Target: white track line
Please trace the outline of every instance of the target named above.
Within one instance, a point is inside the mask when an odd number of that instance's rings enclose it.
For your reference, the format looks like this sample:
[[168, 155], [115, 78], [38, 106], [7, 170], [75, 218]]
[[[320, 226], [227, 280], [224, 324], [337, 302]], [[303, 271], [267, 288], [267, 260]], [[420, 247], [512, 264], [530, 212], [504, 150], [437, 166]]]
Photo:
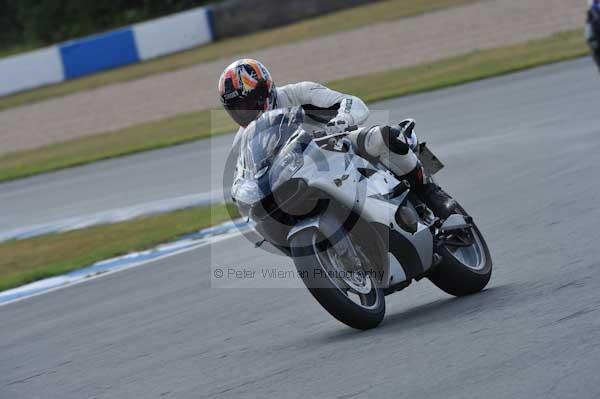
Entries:
[[104, 211], [82, 216], [78, 216], [36, 225], [27, 226], [0, 232], [0, 242], [12, 239], [25, 239], [45, 234], [69, 231], [97, 225], [114, 223], [124, 221], [143, 216], [148, 216], [191, 207], [207, 205], [214, 203], [221, 203], [224, 201], [222, 193], [218, 191], [204, 193], [187, 195], [173, 198], [154, 201], [131, 206]]
[[[83, 274], [79, 277], [74, 277], [71, 281], [66, 281], [55, 286], [51, 284], [48, 288], [41, 291], [2, 302], [2, 297], [11, 296], [31, 289], [38, 285], [43, 286], [45, 282], [50, 282], [50, 280], [59, 280], [62, 276], [52, 277], [6, 291], [0, 293], [0, 306], [3, 306], [59, 290], [109, 275], [141, 266], [160, 260], [195, 250], [202, 247], [239, 236], [243, 232], [238, 230], [234, 232], [216, 236], [210, 237], [197, 244], [150, 259], [130, 263], [107, 270], [100, 273], [87, 275]], [[111, 259], [99, 262], [95, 264], [111, 262]]]

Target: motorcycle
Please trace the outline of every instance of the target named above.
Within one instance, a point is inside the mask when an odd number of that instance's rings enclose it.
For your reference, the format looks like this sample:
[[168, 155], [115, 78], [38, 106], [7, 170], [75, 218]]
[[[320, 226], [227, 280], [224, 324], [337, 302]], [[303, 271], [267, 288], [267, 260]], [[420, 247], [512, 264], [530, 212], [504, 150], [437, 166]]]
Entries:
[[[456, 296], [470, 295], [484, 289], [491, 277], [492, 261], [486, 242], [471, 216], [459, 205], [456, 212], [445, 219], [437, 218], [413, 193], [408, 182], [400, 180], [376, 160], [368, 160], [356, 154], [347, 132], [327, 135], [324, 131], [308, 133], [302, 126], [306, 116], [300, 107], [266, 112], [243, 131], [231, 195], [239, 211], [263, 240], [293, 259], [298, 274], [312, 295], [333, 317], [351, 327], [363, 330], [374, 328], [383, 320], [385, 313], [385, 296], [404, 289], [412, 282], [427, 278], [446, 293]], [[443, 166], [423, 142], [417, 152], [428, 174], [435, 174]]]
[[600, 46], [599, 42], [600, 34], [600, 12], [597, 7], [592, 7], [588, 10], [587, 17], [587, 22], [585, 28], [585, 37], [589, 47], [590, 47], [591, 54], [600, 72]]

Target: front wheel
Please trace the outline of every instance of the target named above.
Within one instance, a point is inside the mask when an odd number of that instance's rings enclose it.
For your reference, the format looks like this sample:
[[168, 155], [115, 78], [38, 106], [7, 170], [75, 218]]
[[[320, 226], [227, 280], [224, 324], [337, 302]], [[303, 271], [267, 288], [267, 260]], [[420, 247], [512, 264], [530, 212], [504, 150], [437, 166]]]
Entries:
[[[428, 278], [439, 288], [451, 295], [458, 296], [464, 296], [476, 293], [484, 289], [490, 280], [492, 272], [492, 259], [486, 242], [477, 226], [473, 223], [471, 228], [452, 232], [443, 238], [443, 243], [439, 248], [438, 252], [442, 257], [442, 261], [429, 273]], [[457, 206], [457, 213], [468, 216], [466, 212], [461, 206]]]
[[308, 229], [299, 232], [292, 237], [290, 241], [291, 250], [297, 270], [307, 288], [313, 296], [334, 318], [351, 327], [362, 330], [367, 330], [375, 327], [381, 323], [385, 313], [385, 303], [384, 294], [375, 277], [365, 269], [369, 261], [347, 232], [344, 236], [345, 244], [350, 245], [349, 251], [358, 256], [339, 256], [339, 250], [317, 229]]

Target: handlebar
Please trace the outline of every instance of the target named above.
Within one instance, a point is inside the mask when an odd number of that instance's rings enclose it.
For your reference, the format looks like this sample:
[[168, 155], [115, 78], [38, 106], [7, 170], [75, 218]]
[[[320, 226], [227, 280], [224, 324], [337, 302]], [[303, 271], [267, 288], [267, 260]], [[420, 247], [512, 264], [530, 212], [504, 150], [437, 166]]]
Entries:
[[319, 130], [313, 131], [312, 136], [317, 140], [328, 139], [334, 137], [345, 135], [348, 133], [359, 129], [358, 125], [353, 125], [348, 127], [342, 132], [327, 135], [327, 132], [324, 130]]

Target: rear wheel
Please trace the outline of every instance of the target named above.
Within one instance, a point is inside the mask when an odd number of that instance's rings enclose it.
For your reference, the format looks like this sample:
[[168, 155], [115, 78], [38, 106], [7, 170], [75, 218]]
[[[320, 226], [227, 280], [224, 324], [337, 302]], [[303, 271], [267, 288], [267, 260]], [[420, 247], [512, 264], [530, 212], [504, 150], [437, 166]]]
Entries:
[[385, 312], [385, 303], [384, 294], [377, 281], [376, 277], [368, 271], [369, 260], [361, 249], [349, 234], [344, 234], [345, 245], [351, 245], [349, 252], [358, 256], [339, 255], [339, 251], [318, 229], [308, 229], [299, 232], [290, 239], [290, 246], [296, 267], [306, 286], [315, 299], [335, 318], [341, 322], [356, 329], [365, 330], [376, 327], [383, 319]]
[[[472, 227], [452, 232], [444, 237], [444, 244], [440, 246], [438, 252], [442, 257], [442, 261], [429, 273], [428, 278], [438, 287], [450, 295], [463, 296], [476, 293], [484, 289], [490, 280], [492, 272], [492, 261], [488, 247], [478, 227], [472, 222]], [[457, 213], [468, 216], [466, 212], [461, 206], [457, 206]]]

